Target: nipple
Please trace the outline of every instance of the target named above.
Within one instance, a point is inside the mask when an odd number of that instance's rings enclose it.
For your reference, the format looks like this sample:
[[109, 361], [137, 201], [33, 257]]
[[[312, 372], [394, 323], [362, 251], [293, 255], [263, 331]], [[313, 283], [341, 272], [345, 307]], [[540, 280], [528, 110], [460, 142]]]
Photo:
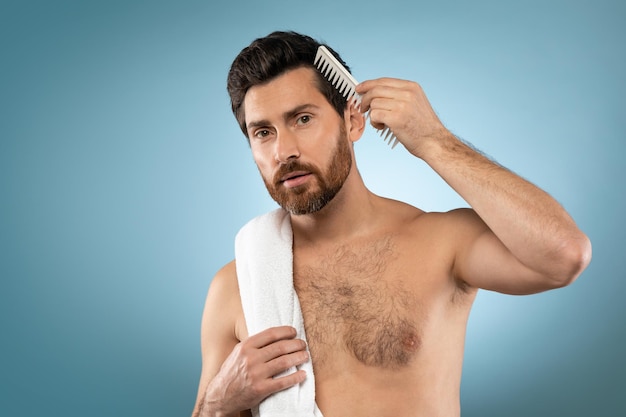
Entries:
[[419, 338], [417, 334], [413, 331], [404, 331], [401, 339], [401, 343], [403, 348], [408, 352], [415, 352], [419, 347]]

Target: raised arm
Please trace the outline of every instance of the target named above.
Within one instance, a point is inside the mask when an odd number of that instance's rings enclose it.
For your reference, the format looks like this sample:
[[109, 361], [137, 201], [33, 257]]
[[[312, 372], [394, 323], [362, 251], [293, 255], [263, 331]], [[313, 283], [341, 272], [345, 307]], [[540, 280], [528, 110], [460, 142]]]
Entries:
[[356, 90], [363, 95], [362, 111], [370, 111], [371, 122], [375, 127], [388, 126], [410, 153], [426, 162], [457, 192], [467, 201], [475, 212], [460, 211], [451, 215], [457, 221], [460, 243], [455, 260], [455, 274], [469, 285], [502, 292], [520, 294], [536, 292], [569, 284], [584, 270], [591, 258], [591, 245], [586, 235], [581, 232], [566, 211], [547, 193], [503, 167], [490, 160], [460, 140], [447, 130], [439, 120], [419, 85], [413, 82], [387, 78], [363, 82]]
[[257, 405], [268, 396], [303, 381], [306, 376], [303, 370], [278, 378], [274, 376], [294, 366], [299, 365], [308, 360], [305, 342], [295, 338], [296, 330], [289, 326], [284, 326], [267, 329], [251, 337], [247, 337], [239, 293], [234, 260], [220, 270], [212, 281], [208, 294], [203, 315], [201, 333], [202, 369], [197, 398], [192, 417], [223, 417], [250, 416], [248, 410]]

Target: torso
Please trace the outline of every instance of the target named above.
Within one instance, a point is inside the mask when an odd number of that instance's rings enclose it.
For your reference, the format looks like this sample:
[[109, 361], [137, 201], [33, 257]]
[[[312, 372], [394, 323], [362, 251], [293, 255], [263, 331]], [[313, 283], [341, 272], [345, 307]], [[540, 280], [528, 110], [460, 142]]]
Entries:
[[350, 242], [338, 242], [322, 246], [299, 245], [294, 239], [294, 284], [302, 307], [308, 344], [312, 357], [316, 383], [316, 400], [325, 417], [350, 415], [369, 416], [459, 416], [459, 389], [466, 322], [475, 292], [460, 289], [451, 275], [452, 256], [450, 236], [442, 240], [430, 218], [437, 215], [420, 215], [415, 208], [402, 210], [407, 216], [391, 222], [369, 235]]
[[294, 269], [294, 284], [302, 304], [310, 350], [316, 359], [315, 364], [318, 369], [323, 369], [338, 349], [344, 350], [364, 365], [388, 369], [401, 368], [409, 364], [418, 350], [421, 337], [419, 330], [419, 306], [415, 295], [393, 268], [398, 256], [395, 240], [390, 236], [385, 236], [370, 242], [359, 242], [359, 246], [339, 244], [318, 252], [299, 255], [296, 253]]

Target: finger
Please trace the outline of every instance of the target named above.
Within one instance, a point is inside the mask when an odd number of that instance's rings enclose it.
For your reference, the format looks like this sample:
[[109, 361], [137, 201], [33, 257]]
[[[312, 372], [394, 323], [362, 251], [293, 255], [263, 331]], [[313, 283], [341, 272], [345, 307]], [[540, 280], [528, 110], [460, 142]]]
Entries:
[[376, 86], [361, 95], [362, 112], [366, 111], [371, 108], [382, 105], [382, 103], [387, 103], [384, 108], [390, 109], [389, 104], [396, 101], [411, 100], [410, 92], [407, 90], [394, 87], [384, 86]]
[[380, 96], [376, 96], [370, 103], [370, 111], [378, 110], [381, 111], [391, 111], [395, 110], [398, 106], [398, 101], [393, 98]]
[[362, 82], [357, 85], [356, 90], [359, 94], [363, 94], [375, 87], [384, 86], [403, 89], [410, 84], [416, 84], [410, 81], [399, 79], [393, 78], [383, 77], [381, 78], [367, 80]]
[[281, 356], [273, 359], [265, 364], [265, 377], [273, 377], [282, 373], [292, 368], [303, 364], [307, 362], [310, 357], [308, 351], [300, 351]]
[[295, 328], [291, 326], [279, 326], [266, 329], [246, 339], [245, 343], [254, 348], [262, 348], [277, 341], [282, 340], [292, 339], [296, 337], [297, 333]]
[[292, 353], [306, 350], [306, 344], [303, 340], [299, 339], [291, 339], [285, 340], [277, 341], [266, 346], [261, 349], [261, 353], [260, 358], [266, 362], [284, 355], [287, 355]]
[[298, 384], [302, 382], [306, 379], [306, 373], [304, 370], [300, 370], [288, 375], [270, 379], [267, 380], [267, 385], [264, 390], [266, 392], [275, 393], [286, 389]]
[[369, 111], [370, 123], [374, 128], [379, 129], [383, 128], [385, 126], [390, 126], [394, 124], [395, 120], [396, 113], [394, 111], [397, 103], [390, 99], [377, 99], [376, 103], [372, 105]]
[[252, 405], [257, 405], [267, 397], [275, 393], [286, 389], [303, 382], [306, 378], [306, 371], [302, 370], [299, 370], [288, 375], [274, 378], [271, 376], [258, 381], [249, 387], [250, 392], [245, 396], [250, 400], [246, 402], [246, 408], [250, 408], [249, 402]]

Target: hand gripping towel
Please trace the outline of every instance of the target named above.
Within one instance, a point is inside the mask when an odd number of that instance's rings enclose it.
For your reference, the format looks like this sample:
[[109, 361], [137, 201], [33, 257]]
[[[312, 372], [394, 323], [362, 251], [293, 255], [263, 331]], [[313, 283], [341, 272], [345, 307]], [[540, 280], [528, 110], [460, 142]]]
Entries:
[[[240, 230], [235, 239], [235, 248], [236, 266], [241, 300], [249, 336], [271, 327], [289, 325], [296, 329], [298, 338], [306, 340], [303, 317], [298, 297], [293, 284], [293, 238], [290, 217], [284, 209], [278, 209], [253, 219]], [[302, 383], [271, 395], [251, 411], [254, 417], [323, 417], [315, 402], [315, 384], [311, 359], [297, 368], [306, 370], [306, 379]], [[281, 375], [286, 375], [297, 371], [295, 366]]]

